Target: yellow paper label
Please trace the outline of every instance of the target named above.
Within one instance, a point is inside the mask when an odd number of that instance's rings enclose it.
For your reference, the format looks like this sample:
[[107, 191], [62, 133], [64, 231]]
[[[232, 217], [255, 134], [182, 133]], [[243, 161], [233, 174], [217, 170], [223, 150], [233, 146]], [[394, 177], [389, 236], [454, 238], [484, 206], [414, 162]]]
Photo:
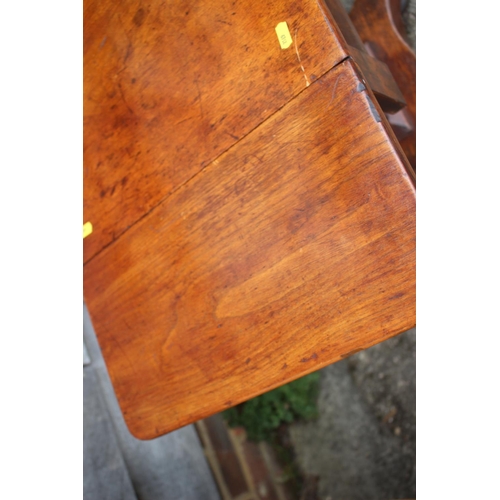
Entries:
[[93, 230], [93, 226], [92, 226], [91, 222], [85, 222], [87, 223], [83, 224], [83, 238], [84, 238], [91, 234]]
[[286, 22], [280, 22], [275, 28], [276, 33], [278, 37], [279, 42], [282, 49], [286, 49], [290, 47], [293, 41]]

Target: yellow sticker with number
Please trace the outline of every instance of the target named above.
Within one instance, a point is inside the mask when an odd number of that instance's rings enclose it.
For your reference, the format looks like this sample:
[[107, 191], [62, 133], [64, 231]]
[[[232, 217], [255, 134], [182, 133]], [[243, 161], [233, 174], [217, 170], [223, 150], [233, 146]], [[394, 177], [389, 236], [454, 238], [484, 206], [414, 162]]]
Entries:
[[93, 226], [92, 226], [91, 222], [85, 222], [87, 223], [83, 224], [83, 238], [84, 238], [91, 234], [93, 230]]
[[280, 22], [275, 28], [276, 33], [278, 37], [279, 42], [282, 49], [286, 49], [290, 47], [292, 43], [292, 38], [288, 26], [286, 22]]

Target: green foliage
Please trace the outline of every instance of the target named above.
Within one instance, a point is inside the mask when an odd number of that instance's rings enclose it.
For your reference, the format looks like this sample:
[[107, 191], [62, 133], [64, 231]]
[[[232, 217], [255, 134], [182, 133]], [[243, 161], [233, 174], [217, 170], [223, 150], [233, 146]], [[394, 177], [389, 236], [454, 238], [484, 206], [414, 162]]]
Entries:
[[239, 405], [224, 412], [224, 415], [230, 426], [244, 426], [251, 441], [270, 440], [273, 432], [283, 423], [290, 423], [299, 419], [312, 419], [318, 416], [316, 402], [319, 389], [319, 372], [315, 372]]

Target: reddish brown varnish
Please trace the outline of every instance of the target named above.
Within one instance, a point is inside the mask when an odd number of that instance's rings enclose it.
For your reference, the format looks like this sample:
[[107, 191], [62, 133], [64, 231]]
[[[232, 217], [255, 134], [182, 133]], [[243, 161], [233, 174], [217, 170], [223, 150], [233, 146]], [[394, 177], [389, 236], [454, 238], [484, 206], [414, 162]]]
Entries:
[[[258, 2], [246, 0], [218, 0], [216, 4], [191, 0], [180, 2], [153, 1], [143, 5], [131, 0], [85, 0], [84, 23], [84, 219], [92, 221], [96, 232], [84, 245], [85, 262], [115, 239], [171, 193], [294, 97], [301, 91], [348, 55], [335, 33], [325, 20], [323, 9], [314, 1], [300, 2]], [[287, 22], [295, 43], [287, 50], [281, 50], [274, 27], [281, 21]]]
[[[193, 2], [171, 5], [159, 2], [142, 13], [128, 2], [108, 7], [86, 0], [85, 53], [85, 219], [93, 222], [94, 232], [85, 239], [84, 294], [116, 393], [130, 431], [139, 438], [155, 437], [241, 402], [322, 367], [401, 332], [415, 325], [415, 192], [411, 170], [370, 88], [335, 34], [337, 29], [316, 2], [281, 5], [227, 2], [205, 8]], [[273, 26], [285, 19], [298, 45], [281, 51]], [[108, 55], [98, 55], [112, 39]]]

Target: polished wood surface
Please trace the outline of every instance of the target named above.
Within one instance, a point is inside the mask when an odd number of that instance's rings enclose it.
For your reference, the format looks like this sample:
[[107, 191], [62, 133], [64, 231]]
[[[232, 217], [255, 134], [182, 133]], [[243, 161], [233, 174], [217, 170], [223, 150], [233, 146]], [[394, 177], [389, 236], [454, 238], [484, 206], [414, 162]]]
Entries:
[[[345, 45], [339, 38], [337, 26], [325, 21], [325, 6], [320, 2], [270, 2], [222, 0], [206, 3], [189, 0], [178, 2], [154, 0], [143, 5], [131, 0], [84, 1], [84, 220], [93, 223], [94, 233], [84, 244], [84, 258], [86, 262], [111, 243], [164, 199], [318, 78], [348, 56]], [[287, 50], [280, 49], [274, 26], [283, 21], [287, 22], [294, 44]]]
[[401, 145], [411, 165], [416, 169], [416, 56], [406, 40], [405, 30], [400, 10], [400, 0], [356, 0], [349, 15], [358, 33], [371, 55], [387, 64], [406, 101], [406, 107], [398, 116], [388, 117], [395, 131], [399, 137]]
[[[187, 153], [182, 165], [192, 176], [176, 183], [177, 188], [107, 247], [101, 237], [90, 253], [95, 254], [84, 266], [85, 297], [122, 411], [132, 433], [141, 438], [155, 437], [248, 399], [404, 331], [415, 324], [415, 190], [410, 168], [371, 90], [363, 84], [363, 75], [349, 58], [305, 86], [294, 73], [298, 59], [274, 70], [290, 72], [290, 88], [303, 90], [281, 107], [269, 101], [275, 112], [244, 136], [243, 123], [237, 125], [243, 137], [201, 169], [201, 163], [217, 153], [213, 146], [224, 134], [204, 138], [197, 153]], [[140, 191], [140, 171], [128, 163], [117, 167], [121, 175], [138, 176], [129, 189]], [[94, 233], [85, 239], [85, 246], [99, 232], [99, 219], [95, 211]], [[194, 113], [200, 104], [195, 99], [183, 114]], [[319, 57], [317, 66], [331, 65], [334, 58], [330, 57], [327, 64]], [[173, 169], [163, 163], [158, 171]], [[165, 180], [167, 193], [174, 184]], [[317, 36], [317, 29], [309, 29], [310, 36]], [[194, 122], [204, 122], [200, 112]]]

